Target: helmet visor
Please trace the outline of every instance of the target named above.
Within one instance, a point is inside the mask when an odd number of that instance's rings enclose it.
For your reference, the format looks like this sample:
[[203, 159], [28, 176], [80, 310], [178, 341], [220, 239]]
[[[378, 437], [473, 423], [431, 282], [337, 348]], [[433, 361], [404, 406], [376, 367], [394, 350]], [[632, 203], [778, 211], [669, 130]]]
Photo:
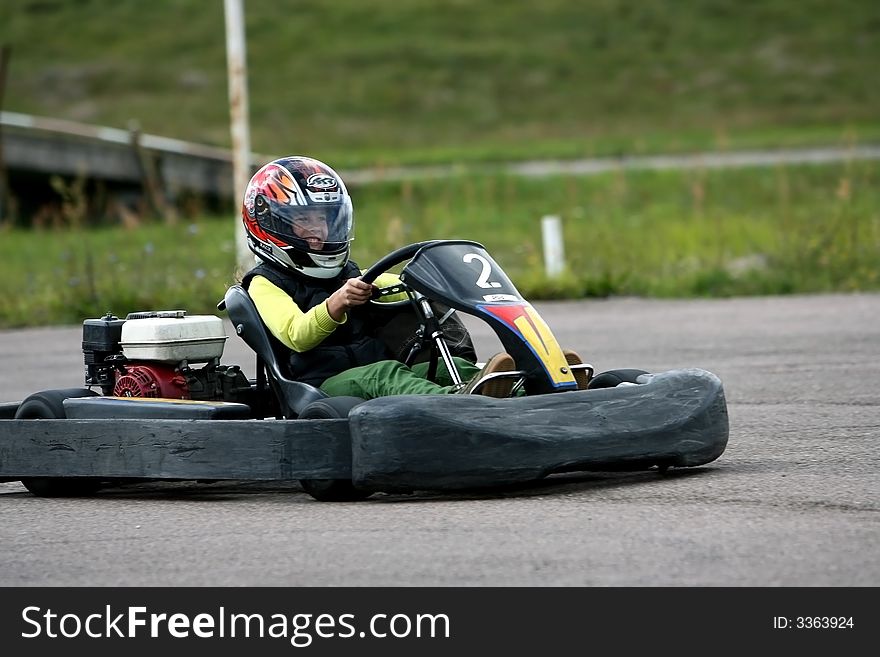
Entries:
[[329, 254], [337, 253], [345, 250], [353, 237], [352, 205], [348, 197], [339, 202], [318, 203], [307, 205], [288, 205], [269, 200], [269, 211], [257, 216], [258, 223], [266, 232], [285, 243], [305, 251]]

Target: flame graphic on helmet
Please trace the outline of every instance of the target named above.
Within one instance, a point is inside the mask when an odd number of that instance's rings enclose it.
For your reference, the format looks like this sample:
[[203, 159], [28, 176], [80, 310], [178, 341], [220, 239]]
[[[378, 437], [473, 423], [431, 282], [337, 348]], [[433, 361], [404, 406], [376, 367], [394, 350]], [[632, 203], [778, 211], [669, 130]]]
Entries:
[[252, 184], [256, 193], [264, 193], [280, 203], [288, 205], [300, 204], [301, 200], [298, 187], [288, 172], [283, 168], [276, 165], [269, 165], [255, 175]]
[[244, 198], [244, 219], [250, 231], [261, 240], [271, 242], [279, 246], [287, 246], [284, 242], [267, 233], [258, 223], [256, 219], [256, 200], [258, 195], [264, 195], [277, 202], [287, 205], [300, 205], [303, 199], [294, 180], [284, 168], [271, 162], [258, 171], [251, 180]]

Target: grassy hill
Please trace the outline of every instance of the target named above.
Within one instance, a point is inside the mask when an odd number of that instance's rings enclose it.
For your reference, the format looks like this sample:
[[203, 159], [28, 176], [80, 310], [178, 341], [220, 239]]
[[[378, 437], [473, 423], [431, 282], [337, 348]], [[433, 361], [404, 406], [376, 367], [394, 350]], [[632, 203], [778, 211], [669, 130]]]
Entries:
[[[877, 140], [880, 136], [880, 91], [875, 72], [880, 59], [880, 4], [874, 0], [678, 0], [674, 2], [622, 0], [469, 0], [335, 0], [331, 2], [277, 2], [245, 1], [252, 148], [264, 154], [308, 152], [340, 167], [646, 152]], [[145, 132], [219, 145], [229, 145], [224, 13], [222, 0], [4, 0], [0, 5], [0, 43], [11, 47], [3, 109], [119, 127], [136, 120]]]

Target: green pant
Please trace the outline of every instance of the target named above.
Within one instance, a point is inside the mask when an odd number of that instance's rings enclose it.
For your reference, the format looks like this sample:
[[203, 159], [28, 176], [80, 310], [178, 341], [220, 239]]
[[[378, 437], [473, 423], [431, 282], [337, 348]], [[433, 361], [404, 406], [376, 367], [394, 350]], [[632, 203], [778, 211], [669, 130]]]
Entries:
[[[370, 399], [384, 396], [410, 394], [448, 394], [457, 391], [442, 360], [438, 363], [437, 374], [438, 384], [426, 379], [428, 363], [418, 363], [410, 367], [396, 360], [386, 360], [350, 369], [330, 377], [319, 387], [330, 396], [352, 396]], [[468, 381], [480, 371], [477, 366], [459, 357], [453, 358], [464, 383]]]

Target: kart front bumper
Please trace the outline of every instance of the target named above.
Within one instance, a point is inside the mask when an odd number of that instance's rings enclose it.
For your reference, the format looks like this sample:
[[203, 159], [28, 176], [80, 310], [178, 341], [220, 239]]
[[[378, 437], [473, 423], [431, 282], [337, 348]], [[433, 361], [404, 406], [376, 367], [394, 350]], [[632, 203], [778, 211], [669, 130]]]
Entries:
[[349, 416], [352, 450], [352, 473], [354, 484], [369, 490], [390, 491], [420, 489], [448, 490], [503, 485], [535, 480], [556, 472], [587, 470], [603, 471], [696, 466], [712, 462], [722, 454], [728, 441], [729, 424], [722, 382], [712, 373], [698, 369], [681, 369], [643, 376], [646, 384], [505, 399], [463, 395], [387, 397], [369, 401], [353, 409]]

